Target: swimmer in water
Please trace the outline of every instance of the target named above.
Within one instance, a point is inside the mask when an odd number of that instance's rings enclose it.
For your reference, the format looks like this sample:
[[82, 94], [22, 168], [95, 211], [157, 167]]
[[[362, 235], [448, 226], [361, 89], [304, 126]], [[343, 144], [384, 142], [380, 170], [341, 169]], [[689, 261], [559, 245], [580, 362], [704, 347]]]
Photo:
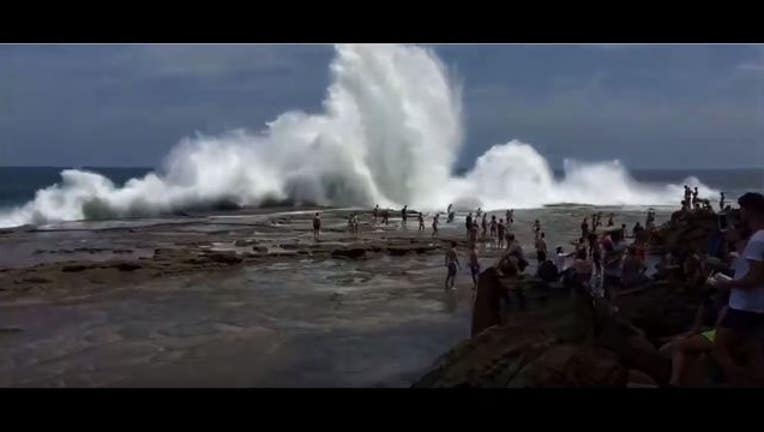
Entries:
[[314, 240], [318, 242], [319, 238], [321, 223], [320, 216], [318, 212], [316, 212], [313, 219], [313, 228]]
[[460, 267], [456, 249], [456, 242], [451, 241], [451, 248], [446, 252], [445, 259], [445, 264], [448, 270], [447, 277], [445, 281], [445, 290], [454, 290], [455, 279], [457, 272], [457, 267]]

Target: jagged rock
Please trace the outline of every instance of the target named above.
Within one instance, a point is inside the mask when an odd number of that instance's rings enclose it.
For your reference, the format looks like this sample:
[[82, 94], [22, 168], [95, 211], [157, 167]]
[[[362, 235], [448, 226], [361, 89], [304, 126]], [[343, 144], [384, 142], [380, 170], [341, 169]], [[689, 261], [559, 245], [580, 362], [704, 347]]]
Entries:
[[211, 261], [227, 264], [231, 265], [240, 263], [244, 260], [240, 257], [232, 254], [216, 253], [208, 254], [207, 253], [206, 258]]
[[546, 350], [541, 356], [527, 365], [509, 382], [508, 387], [531, 387], [535, 388], [554, 387], [624, 387], [627, 382], [628, 373], [626, 368], [619, 363], [617, 355], [604, 349], [569, 345], [559, 345]]
[[539, 356], [555, 342], [555, 338], [544, 331], [514, 327], [510, 329], [496, 326], [486, 330], [470, 340], [466, 340], [437, 360], [432, 370], [415, 383], [412, 387], [506, 387], [518, 371]]
[[345, 257], [353, 259], [359, 259], [365, 257], [367, 251], [363, 248], [346, 248], [342, 249], [336, 249], [331, 252], [331, 257]]
[[632, 369], [628, 371], [628, 380], [627, 387], [632, 388], [657, 388], [658, 384], [651, 377], [644, 373], [637, 370]]
[[234, 242], [234, 246], [239, 247], [245, 247], [255, 245], [258, 243], [257, 240], [249, 240], [239, 239], [241, 240], [237, 240]]
[[49, 283], [53, 282], [49, 279], [37, 276], [33, 276], [31, 277], [25, 278], [21, 281], [23, 282], [32, 283]]
[[252, 249], [254, 252], [261, 253], [266, 253], [268, 252], [268, 248], [264, 246], [253, 246]]
[[115, 266], [119, 271], [133, 271], [142, 268], [142, 266], [138, 264], [134, 263], [120, 263]]
[[664, 384], [668, 382], [671, 370], [671, 361], [660, 353], [656, 347], [646, 339], [642, 331], [617, 316], [605, 316], [598, 324], [598, 331], [596, 337], [596, 345], [607, 349], [616, 353], [623, 364], [630, 368], [638, 370], [647, 374], [658, 383]]
[[62, 267], [61, 271], [64, 272], [80, 272], [86, 270], [88, 267], [84, 265], [66, 265]]

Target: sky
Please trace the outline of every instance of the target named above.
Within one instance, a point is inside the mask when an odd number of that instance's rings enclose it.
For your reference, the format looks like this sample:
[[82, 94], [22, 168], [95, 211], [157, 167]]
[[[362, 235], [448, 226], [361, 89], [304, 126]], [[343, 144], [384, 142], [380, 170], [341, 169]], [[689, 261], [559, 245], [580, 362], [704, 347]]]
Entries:
[[[462, 87], [466, 136], [458, 167], [469, 168], [477, 157], [493, 145], [516, 139], [533, 144], [556, 168], [567, 158], [590, 161], [618, 159], [631, 168], [731, 168], [764, 166], [764, 45], [430, 45]], [[326, 45], [51, 45], [0, 45], [0, 166], [159, 166], [165, 154], [182, 139], [198, 133], [215, 134], [239, 127], [257, 131], [286, 111], [320, 112], [328, 83], [333, 47]]]

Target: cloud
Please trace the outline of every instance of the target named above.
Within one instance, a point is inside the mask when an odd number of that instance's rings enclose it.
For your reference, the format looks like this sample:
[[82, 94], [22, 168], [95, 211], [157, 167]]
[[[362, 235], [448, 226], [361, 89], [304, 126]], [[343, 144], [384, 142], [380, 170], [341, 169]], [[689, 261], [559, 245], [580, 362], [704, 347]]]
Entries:
[[735, 67], [739, 70], [745, 71], [764, 72], [764, 63], [754, 63], [746, 62], [740, 64]]

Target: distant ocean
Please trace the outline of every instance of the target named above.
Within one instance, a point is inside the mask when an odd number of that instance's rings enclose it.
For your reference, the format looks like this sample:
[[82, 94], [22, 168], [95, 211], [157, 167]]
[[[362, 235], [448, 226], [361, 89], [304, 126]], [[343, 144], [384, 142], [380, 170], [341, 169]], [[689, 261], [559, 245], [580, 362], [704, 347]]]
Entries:
[[[686, 169], [666, 170], [634, 170], [629, 172], [638, 182], [658, 184], [678, 183], [691, 176], [698, 178], [704, 184], [715, 189], [725, 192], [730, 200], [747, 191], [755, 191], [764, 192], [764, 168], [755, 169], [693, 170]], [[60, 172], [67, 168], [57, 167], [0, 167], [0, 209], [22, 205], [33, 199], [36, 191], [54, 184], [60, 181]], [[153, 170], [152, 168], [79, 167], [77, 168], [101, 174], [109, 178], [119, 187], [131, 178], [140, 177]], [[555, 171], [556, 176], [562, 176], [562, 171]]]

